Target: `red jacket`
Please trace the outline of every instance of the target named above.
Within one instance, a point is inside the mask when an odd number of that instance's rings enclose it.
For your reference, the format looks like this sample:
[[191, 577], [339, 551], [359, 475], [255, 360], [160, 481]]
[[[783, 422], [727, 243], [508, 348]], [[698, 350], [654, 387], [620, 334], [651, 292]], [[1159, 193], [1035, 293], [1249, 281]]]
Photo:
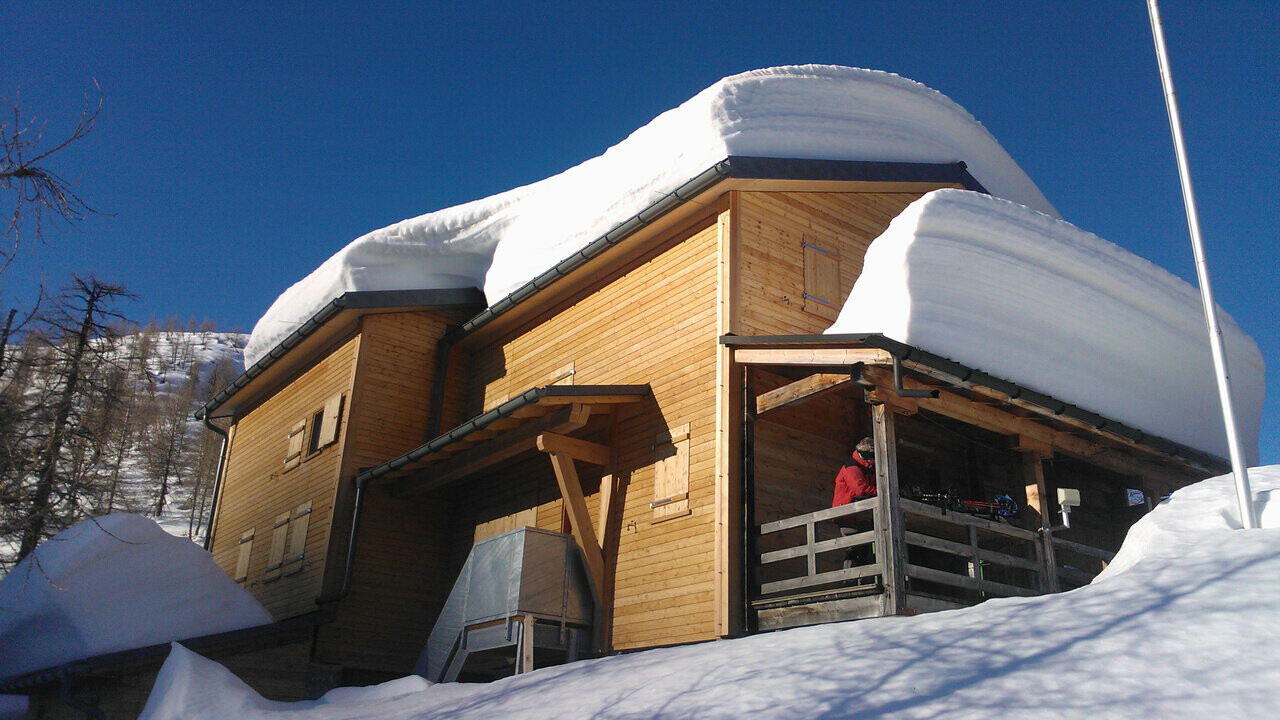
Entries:
[[[835, 486], [832, 507], [838, 507], [862, 499], [875, 496], [877, 492], [875, 477], [871, 463], [866, 462], [855, 452], [850, 459], [842, 466], [835, 479]], [[834, 519], [837, 524], [846, 524], [851, 521], [848, 516]]]

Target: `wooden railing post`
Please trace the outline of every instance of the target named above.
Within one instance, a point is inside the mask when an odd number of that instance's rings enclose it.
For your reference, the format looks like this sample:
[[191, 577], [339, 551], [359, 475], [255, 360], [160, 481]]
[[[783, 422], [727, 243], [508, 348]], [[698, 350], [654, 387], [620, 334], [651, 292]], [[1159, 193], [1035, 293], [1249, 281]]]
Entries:
[[884, 591], [882, 595], [882, 615], [896, 615], [904, 607], [906, 552], [904, 538], [903, 517], [900, 506], [896, 454], [896, 440], [892, 410], [884, 404], [872, 405], [873, 436], [878, 500], [875, 516], [877, 562], [881, 566]]

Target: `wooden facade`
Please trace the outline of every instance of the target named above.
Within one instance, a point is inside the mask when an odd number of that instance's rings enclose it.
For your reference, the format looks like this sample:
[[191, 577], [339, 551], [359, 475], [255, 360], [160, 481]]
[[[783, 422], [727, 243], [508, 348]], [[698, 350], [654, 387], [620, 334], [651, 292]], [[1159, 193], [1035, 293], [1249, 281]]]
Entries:
[[[922, 361], [905, 362], [903, 388], [893, 381], [893, 354], [872, 344], [814, 339], [833, 321], [859, 274], [866, 248], [908, 204], [930, 189], [961, 184], [953, 180], [809, 180], [792, 176], [776, 180], [727, 178], [632, 233], [501, 314], [462, 326], [479, 308], [414, 305], [368, 309], [331, 319], [330, 340], [285, 353], [293, 371], [246, 383], [234, 408], [222, 408], [231, 432], [211, 546], [214, 558], [282, 620], [326, 609], [333, 614], [316, 631], [309, 658], [316, 687], [409, 673], [474, 542], [524, 525], [573, 534], [596, 597], [596, 650], [610, 652], [698, 641], [809, 622], [952, 607], [1024, 587], [1037, 592], [1063, 587], [1039, 527], [1055, 522], [1057, 487], [1079, 487], [1092, 504], [1057, 546], [1064, 553], [1113, 548], [1138, 511], [1119, 505], [1130, 487], [1154, 497], [1201, 476], [1195, 462], [1044, 413], [998, 391], [953, 379]], [[873, 435], [885, 450], [881, 502], [856, 510], [876, 519], [865, 537], [838, 539], [827, 517], [831, 478], [854, 442]], [[976, 497], [1008, 492], [1030, 509], [1006, 530], [937, 515], [906, 497], [914, 485], [937, 489], [961, 485]], [[878, 547], [874, 570], [844, 572], [838, 559], [854, 541]], [[334, 441], [316, 448], [311, 436], [337, 396], [341, 415]], [[302, 423], [302, 456], [290, 467], [291, 435]], [[291, 541], [300, 517], [307, 517], [305, 541]], [[938, 392], [937, 398], [903, 398], [906, 389]], [[863, 577], [876, 579], [867, 589], [839, 590]], [[992, 557], [1014, 569], [996, 571]]]

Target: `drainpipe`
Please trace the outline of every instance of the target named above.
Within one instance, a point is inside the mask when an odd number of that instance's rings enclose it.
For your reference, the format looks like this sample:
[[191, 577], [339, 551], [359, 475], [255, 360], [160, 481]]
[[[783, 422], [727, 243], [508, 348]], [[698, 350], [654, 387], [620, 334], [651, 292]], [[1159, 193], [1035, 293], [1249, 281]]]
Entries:
[[443, 414], [449, 356], [452, 348], [466, 333], [460, 332], [458, 326], [448, 329], [437, 343], [436, 367], [434, 377], [431, 404], [424, 441], [429, 441], [439, 435]]
[[224, 472], [229, 442], [228, 432], [218, 427], [212, 423], [206, 414], [202, 414], [202, 419], [206, 427], [222, 437], [218, 464], [216, 472], [211, 504], [209, 512], [206, 536], [203, 546], [207, 552], [211, 549], [213, 538], [213, 522], [216, 515], [217, 504]]
[[928, 390], [912, 389], [908, 389], [903, 386], [902, 365], [902, 359], [897, 354], [893, 354], [893, 371], [894, 393], [900, 397], [907, 398], [929, 398], [931, 399], [939, 397], [939, 390], [935, 389]]
[[317, 604], [326, 604], [340, 601], [348, 595], [351, 587], [357, 541], [365, 491], [368, 478], [355, 480], [356, 491], [351, 525], [346, 554], [342, 584], [338, 592], [328, 595], [323, 595], [315, 599]]

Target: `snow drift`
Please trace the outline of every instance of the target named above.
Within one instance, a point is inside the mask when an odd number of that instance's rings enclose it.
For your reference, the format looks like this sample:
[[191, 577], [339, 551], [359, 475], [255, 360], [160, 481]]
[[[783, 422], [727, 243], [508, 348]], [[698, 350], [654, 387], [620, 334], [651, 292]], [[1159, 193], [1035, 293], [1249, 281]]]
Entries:
[[885, 72], [833, 66], [804, 65], [764, 69], [724, 78], [678, 107], [664, 113], [605, 153], [548, 179], [486, 198], [396, 223], [356, 239], [279, 297], [258, 323], [245, 354], [250, 366], [327, 302], [347, 291], [483, 287], [490, 305], [722, 159], [732, 155], [808, 159], [914, 162], [967, 162], [970, 171], [991, 193], [1052, 214], [1053, 207], [986, 129], [956, 103], [919, 83]]
[[[1152, 263], [1064, 221], [997, 198], [961, 190], [941, 190], [927, 194], [905, 209], [867, 249], [863, 270], [830, 333], [878, 333], [1038, 391], [1148, 432], [1225, 458], [1228, 454], [1200, 297], [1197, 289]], [[1222, 310], [1220, 322], [1226, 344], [1239, 430], [1250, 463], [1257, 462], [1259, 428], [1265, 389], [1264, 362], [1255, 342]]]
[[0, 679], [9, 679], [76, 659], [269, 623], [273, 620], [267, 611], [213, 562], [209, 554], [188, 540], [168, 535], [152, 520], [132, 514], [114, 514], [81, 522], [47, 540], [0, 581]]
[[1183, 488], [1134, 526], [1114, 563], [1088, 587], [1058, 595], [989, 601], [976, 607], [909, 618], [896, 617], [810, 627], [700, 645], [648, 651], [554, 667], [484, 685], [429, 685], [412, 678], [373, 688], [334, 690], [327, 702], [281, 703], [264, 701], [214, 662], [176, 648], [163, 668], [142, 717], [148, 720], [305, 718], [313, 720], [368, 718], [660, 718], [1013, 718], [1251, 718], [1272, 716], [1280, 698], [1280, 611], [1273, 599], [1280, 593], [1280, 465], [1250, 471], [1264, 529], [1241, 531], [1230, 475]]

